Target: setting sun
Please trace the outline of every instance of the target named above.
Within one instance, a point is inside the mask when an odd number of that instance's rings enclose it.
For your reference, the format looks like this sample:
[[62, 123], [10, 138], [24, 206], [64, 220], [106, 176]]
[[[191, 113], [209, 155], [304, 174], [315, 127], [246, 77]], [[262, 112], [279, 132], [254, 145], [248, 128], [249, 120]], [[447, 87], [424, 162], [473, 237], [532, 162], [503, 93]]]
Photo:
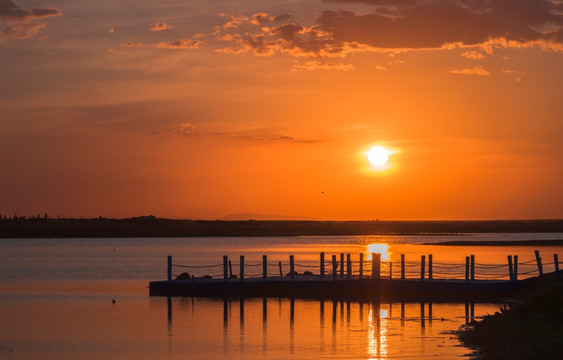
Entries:
[[368, 161], [373, 165], [376, 166], [381, 166], [387, 163], [389, 155], [389, 151], [387, 150], [383, 147], [379, 146], [375, 146], [368, 151], [367, 154]]

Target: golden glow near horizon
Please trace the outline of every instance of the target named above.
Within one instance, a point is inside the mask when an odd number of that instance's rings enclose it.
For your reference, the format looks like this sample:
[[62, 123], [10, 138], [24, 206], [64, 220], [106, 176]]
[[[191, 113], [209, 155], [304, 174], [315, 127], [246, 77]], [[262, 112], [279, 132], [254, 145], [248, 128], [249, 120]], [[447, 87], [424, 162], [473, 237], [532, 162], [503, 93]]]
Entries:
[[[130, 4], [44, 0], [37, 7], [21, 0], [13, 0], [0, 16], [0, 50], [4, 67], [0, 84], [0, 162], [3, 166], [0, 181], [0, 214], [26, 216], [48, 213], [68, 217], [127, 217], [152, 214], [159, 217], [217, 219], [234, 215], [247, 219], [317, 219], [322, 220], [563, 218], [563, 151], [560, 95], [563, 89], [563, 38], [538, 30], [563, 25], [556, 1], [521, 0], [516, 7], [510, 1], [456, 2], [426, 0], [389, 2], [390, 7], [360, 0], [326, 2], [321, 0], [208, 2], [138, 0]], [[376, 145], [386, 150], [371, 150]]]

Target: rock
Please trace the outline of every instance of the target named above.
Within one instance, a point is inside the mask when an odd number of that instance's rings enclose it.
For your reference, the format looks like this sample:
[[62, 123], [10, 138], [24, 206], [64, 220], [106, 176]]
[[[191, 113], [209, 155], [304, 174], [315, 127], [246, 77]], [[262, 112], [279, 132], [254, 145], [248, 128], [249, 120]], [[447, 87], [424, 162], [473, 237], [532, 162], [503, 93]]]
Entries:
[[185, 272], [184, 272], [180, 274], [176, 277], [176, 280], [182, 280], [187, 279], [187, 280], [191, 279], [191, 277], [189, 273]]

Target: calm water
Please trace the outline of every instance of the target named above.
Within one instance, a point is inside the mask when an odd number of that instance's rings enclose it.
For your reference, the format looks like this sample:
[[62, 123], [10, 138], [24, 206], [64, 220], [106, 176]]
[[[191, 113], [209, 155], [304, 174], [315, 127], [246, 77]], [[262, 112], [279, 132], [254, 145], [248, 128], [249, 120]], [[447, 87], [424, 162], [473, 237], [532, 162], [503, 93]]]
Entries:
[[[358, 303], [280, 299], [264, 299], [228, 300], [148, 297], [148, 281], [166, 278], [166, 255], [173, 255], [175, 264], [196, 265], [220, 265], [223, 254], [237, 262], [240, 255], [245, 255], [247, 265], [259, 264], [264, 253], [270, 261], [286, 264], [291, 253], [303, 270], [318, 263], [319, 252], [324, 251], [329, 259], [332, 254], [351, 253], [354, 259], [359, 253], [382, 252], [384, 261], [398, 261], [402, 253], [412, 263], [420, 262], [420, 255], [433, 254], [436, 265], [454, 269], [465, 261], [465, 257], [473, 253], [484, 277], [489, 273], [505, 272], [505, 267], [491, 270], [490, 265], [506, 263], [506, 255], [519, 255], [522, 272], [533, 272], [533, 247], [455, 247], [416, 245], [422, 243], [452, 240], [493, 240], [562, 239], [563, 234], [482, 234], [459, 237], [350, 237], [115, 239], [0, 239], [0, 359], [56, 359], [69, 358], [92, 359], [153, 359], [157, 358], [226, 359], [334, 359], [417, 359], [438, 357], [444, 359], [464, 357], [470, 351], [460, 346], [452, 333], [472, 317], [495, 312], [499, 304]], [[553, 257], [562, 247], [540, 247], [544, 263], [553, 262]], [[196, 275], [222, 273], [220, 267], [189, 270]], [[546, 264], [545, 271], [551, 271], [554, 264]]]

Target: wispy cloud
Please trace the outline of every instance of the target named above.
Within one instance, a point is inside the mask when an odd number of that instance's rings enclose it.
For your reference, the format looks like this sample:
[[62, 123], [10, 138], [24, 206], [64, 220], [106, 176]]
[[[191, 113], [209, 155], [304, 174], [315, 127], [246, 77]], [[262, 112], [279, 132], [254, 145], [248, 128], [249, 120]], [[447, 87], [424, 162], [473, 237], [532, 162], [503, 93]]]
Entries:
[[0, 31], [0, 39], [4, 38], [25, 39], [33, 37], [38, 33], [38, 31], [47, 25], [43, 23], [21, 23], [9, 25], [5, 28]]
[[143, 47], [146, 45], [140, 42], [128, 41], [125, 42], [121, 43], [121, 46], [123, 47], [138, 48]]
[[199, 48], [202, 44], [203, 43], [201, 40], [192, 38], [186, 38], [188, 39], [173, 40], [175, 41], [167, 42], [162, 42], [155, 45], [153, 46], [158, 48], [177, 49], [195, 49]]
[[474, 50], [470, 51], [467, 51], [461, 54], [461, 56], [469, 59], [478, 60], [483, 59], [486, 57], [482, 53]]
[[153, 134], [157, 136], [172, 137], [185, 137], [208, 138], [222, 138], [239, 140], [244, 141], [258, 142], [287, 143], [299, 143], [310, 144], [327, 142], [333, 140], [331, 139], [309, 138], [286, 135], [274, 134], [267, 134], [266, 130], [250, 132], [246, 131], [242, 132], [210, 132], [198, 129], [196, 126], [190, 123], [184, 123], [174, 129], [166, 131], [158, 131]]
[[526, 74], [525, 72], [512, 69], [505, 69], [501, 71], [505, 74], [513, 75], [515, 79], [517, 82], [521, 82], [521, 75], [525, 75]]
[[485, 69], [481, 66], [476, 66], [472, 68], [458, 69], [450, 70], [449, 72], [454, 74], [463, 75], [471, 75], [486, 76], [490, 75], [490, 72]]
[[156, 22], [149, 25], [149, 30], [154, 32], [159, 31], [163, 31], [172, 29], [175, 26], [171, 25], [170, 25], [165, 22]]
[[331, 70], [346, 71], [350, 71], [354, 69], [354, 64], [347, 64], [340, 62], [332, 62], [318, 61], [314, 60], [312, 61], [308, 61], [304, 63], [297, 63], [292, 67], [292, 71], [307, 70], [305, 71], [324, 70]]

